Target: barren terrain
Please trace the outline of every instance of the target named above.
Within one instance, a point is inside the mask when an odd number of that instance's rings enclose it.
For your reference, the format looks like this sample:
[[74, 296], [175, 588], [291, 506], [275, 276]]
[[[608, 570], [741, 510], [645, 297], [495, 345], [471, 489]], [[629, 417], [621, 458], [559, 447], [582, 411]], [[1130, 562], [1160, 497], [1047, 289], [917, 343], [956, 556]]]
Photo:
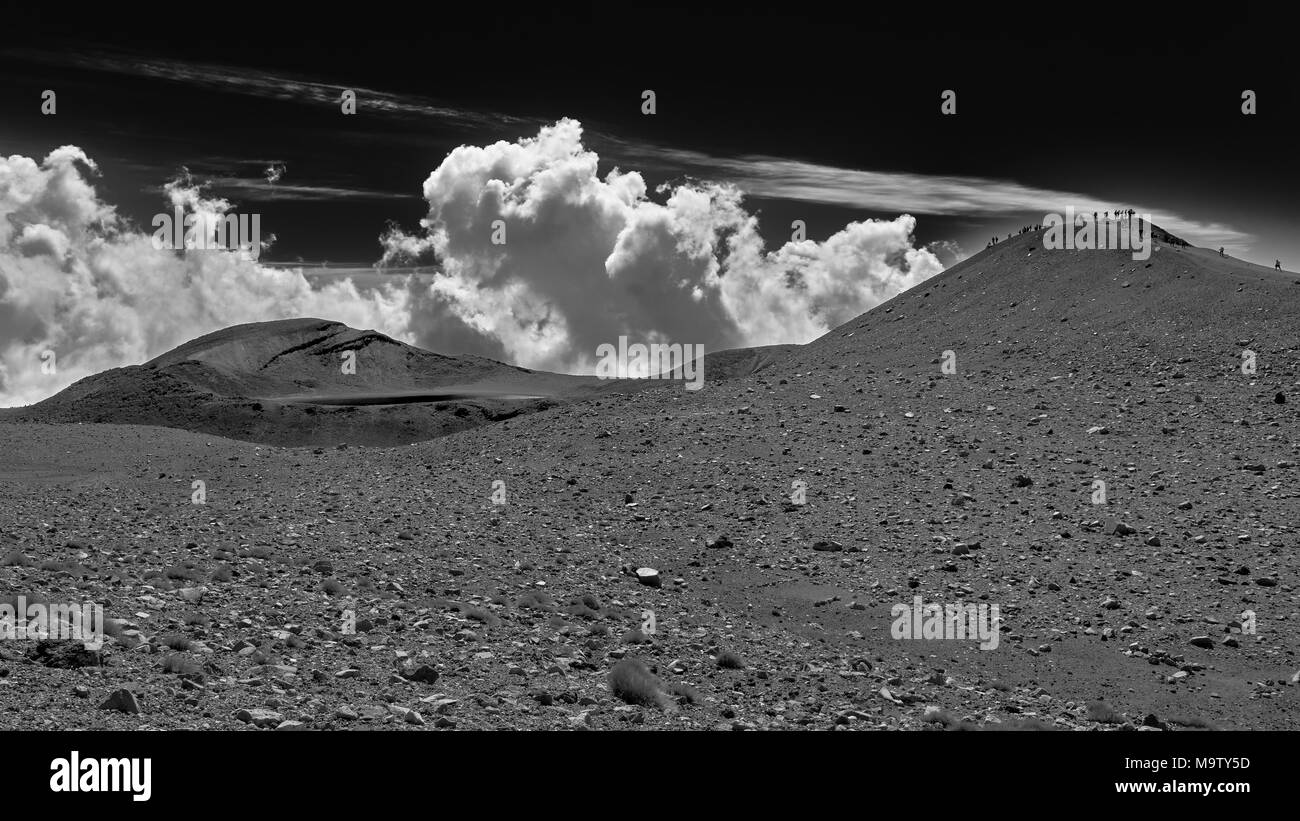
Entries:
[[[1120, 251], [1043, 251], [1040, 233], [1026, 233], [983, 252], [806, 346], [775, 352], [690, 392], [674, 381], [565, 393], [535, 411], [410, 444], [371, 448], [342, 421], [305, 447], [283, 447], [286, 428], [259, 411], [238, 439], [161, 427], [76, 422], [81, 400], [66, 395], [0, 425], [0, 584], [7, 594], [101, 603], [119, 624], [100, 657], [23, 641], [0, 645], [3, 729], [160, 728], [1031, 728], [1295, 729], [1300, 726], [1300, 626], [1296, 417], [1300, 277], [1161, 242], [1147, 262]], [[998, 649], [981, 650], [971, 641], [893, 639], [891, 607], [917, 597], [999, 605], [1003, 624]], [[118, 688], [134, 692], [138, 711], [100, 707]], [[158, 406], [177, 428], [209, 413]], [[628, 656], [645, 662], [644, 674], [621, 667], [612, 690], [610, 674]], [[1240, 632], [1243, 610], [1257, 614], [1256, 634]], [[660, 586], [639, 582], [637, 568], [657, 569]], [[807, 483], [806, 505], [790, 501], [795, 481]], [[1242, 373], [1243, 350], [1255, 353], [1257, 373]], [[206, 503], [193, 503], [194, 481], [205, 483]], [[947, 350], [955, 356], [956, 374], [941, 372]], [[113, 394], [93, 414], [118, 408]]]

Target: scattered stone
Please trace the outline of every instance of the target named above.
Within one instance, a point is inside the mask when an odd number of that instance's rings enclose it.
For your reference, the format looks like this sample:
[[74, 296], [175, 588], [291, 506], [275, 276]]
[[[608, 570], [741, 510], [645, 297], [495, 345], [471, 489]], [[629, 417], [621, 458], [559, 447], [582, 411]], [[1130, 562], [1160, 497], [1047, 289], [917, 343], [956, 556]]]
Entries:
[[99, 652], [86, 649], [83, 643], [69, 640], [39, 640], [29, 652], [27, 656], [30, 660], [48, 667], [62, 669], [76, 669], [101, 665], [101, 657]]
[[660, 588], [662, 584], [659, 571], [655, 569], [647, 567], [642, 567], [635, 571], [638, 581], [643, 585], [656, 588]]
[[437, 670], [427, 664], [421, 664], [412, 671], [406, 677], [414, 681], [431, 684], [436, 683], [440, 676]]
[[260, 708], [253, 709], [241, 709], [235, 714], [235, 718], [244, 723], [251, 724], [260, 728], [275, 727], [285, 720], [281, 714], [272, 710]]
[[138, 714], [141, 710], [136, 696], [129, 689], [121, 688], [114, 691], [99, 705], [99, 709], [113, 710], [129, 714]]

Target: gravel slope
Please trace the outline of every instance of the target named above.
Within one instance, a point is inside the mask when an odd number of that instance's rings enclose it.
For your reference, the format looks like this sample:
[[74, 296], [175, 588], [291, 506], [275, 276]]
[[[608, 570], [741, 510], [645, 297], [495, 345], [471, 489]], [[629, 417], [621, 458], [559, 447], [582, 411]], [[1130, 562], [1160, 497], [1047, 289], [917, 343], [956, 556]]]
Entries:
[[[1297, 278], [1166, 243], [1144, 263], [1121, 252], [1042, 251], [1039, 233], [1002, 243], [745, 378], [710, 382], [696, 393], [669, 382], [625, 394], [596, 396], [427, 442], [392, 448], [279, 448], [154, 427], [0, 423], [0, 581], [7, 593], [104, 602], [109, 615], [127, 621], [100, 661], [31, 642], [2, 642], [0, 728], [810, 728], [1153, 728], [1294, 729], [1300, 726], [1296, 531]], [[997, 649], [980, 650], [974, 641], [893, 639], [891, 608], [921, 595], [926, 602], [998, 604], [1003, 622]], [[119, 687], [136, 693], [139, 713], [99, 707]], [[1257, 633], [1243, 636], [1237, 620], [1244, 609], [1256, 612]], [[1244, 348], [1256, 352], [1257, 374], [1240, 372]], [[661, 586], [643, 585], [634, 572], [656, 568]], [[206, 504], [191, 503], [193, 480], [206, 482]], [[806, 505], [790, 502], [794, 482], [806, 482]], [[355, 611], [357, 633], [344, 634], [344, 610]], [[941, 373], [946, 350], [956, 354], [956, 374]], [[656, 616], [653, 635], [639, 632], [648, 609]], [[505, 505], [492, 503], [495, 482], [504, 481]], [[1094, 504], [1097, 480], [1106, 482], [1106, 504]]]

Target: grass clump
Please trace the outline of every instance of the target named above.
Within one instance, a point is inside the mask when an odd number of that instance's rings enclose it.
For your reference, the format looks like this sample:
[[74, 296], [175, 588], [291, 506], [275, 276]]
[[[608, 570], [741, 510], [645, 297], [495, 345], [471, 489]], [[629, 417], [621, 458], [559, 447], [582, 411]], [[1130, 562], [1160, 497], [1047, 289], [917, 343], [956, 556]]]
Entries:
[[609, 676], [609, 684], [613, 695], [628, 704], [647, 706], [663, 706], [666, 700], [659, 680], [641, 660], [631, 657], [620, 660], [612, 669]]
[[462, 605], [460, 608], [461, 612], [466, 618], [483, 624], [490, 627], [499, 626], [501, 622], [500, 618], [488, 610], [480, 607], [468, 605]]
[[322, 583], [322, 588], [325, 593], [330, 596], [346, 595], [348, 588], [335, 578], [327, 578]]
[[1087, 708], [1087, 713], [1089, 720], [1106, 724], [1121, 724], [1126, 723], [1125, 717], [1108, 704], [1103, 701], [1098, 700], [1089, 704]]
[[10, 552], [2, 559], [0, 559], [0, 566], [7, 567], [13, 566], [22, 567], [30, 567], [36, 564], [35, 560], [17, 548]]
[[193, 643], [191, 639], [179, 633], [171, 633], [162, 636], [159, 640], [159, 644], [173, 650], [182, 651], [188, 650], [192, 647]]
[[676, 683], [669, 686], [668, 692], [677, 699], [680, 704], [697, 704], [702, 700], [702, 696], [697, 689], [689, 685], [681, 683]]
[[196, 661], [178, 653], [168, 655], [163, 659], [162, 666], [163, 672], [184, 677], [197, 678], [202, 678], [202, 671], [200, 666]]
[[716, 661], [718, 668], [737, 670], [745, 669], [746, 663], [740, 656], [730, 651], [722, 650], [717, 655]]
[[199, 582], [202, 578], [202, 573], [191, 561], [181, 564], [168, 566], [163, 569], [163, 573], [164, 577], [170, 580]]
[[547, 611], [553, 609], [553, 600], [550, 596], [543, 592], [538, 590], [529, 590], [522, 595], [516, 602], [516, 607], [523, 609], [527, 609]]

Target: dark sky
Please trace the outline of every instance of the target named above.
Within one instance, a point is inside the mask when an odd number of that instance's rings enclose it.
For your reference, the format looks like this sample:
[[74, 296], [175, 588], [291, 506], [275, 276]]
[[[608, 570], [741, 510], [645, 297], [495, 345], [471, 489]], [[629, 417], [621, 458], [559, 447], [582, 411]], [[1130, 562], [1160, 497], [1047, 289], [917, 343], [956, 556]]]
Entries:
[[[6, 8], [0, 53], [0, 153], [41, 157], [59, 144], [77, 144], [100, 164], [99, 195], [145, 226], [160, 206], [159, 186], [184, 166], [219, 193], [263, 215], [263, 231], [278, 235], [269, 260], [372, 264], [381, 253], [377, 238], [391, 220], [412, 231], [426, 212], [420, 185], [452, 147], [523, 138], [563, 116], [579, 119], [603, 166], [641, 171], [649, 182], [768, 173], [771, 159], [799, 160], [842, 189], [838, 195], [789, 196], [789, 179], [747, 200], [769, 242], [784, 242], [792, 219], [804, 219], [819, 240], [858, 218], [896, 216], [900, 210], [840, 170], [987, 179], [990, 191], [1014, 184], [1039, 193], [1007, 203], [997, 197], [961, 210], [943, 206], [944, 188], [905, 208], [916, 216], [918, 242], [953, 241], [970, 255], [988, 238], [1042, 219], [1055, 191], [1171, 214], [1199, 229], [1198, 244], [1219, 240], [1250, 261], [1300, 268], [1300, 163], [1296, 157], [1300, 101], [1294, 65], [1295, 26], [1259, 5], [1217, 6], [1212, 19], [1181, 5], [1089, 4], [1059, 12], [1041, 6], [881, 8], [878, 4], [798, 3], [770, 9], [737, 5], [611, 8], [614, 4], [517, 9], [495, 3], [409, 5], [335, 6], [279, 12], [266, 5], [214, 7], [197, 18], [191, 4], [74, 14], [55, 7]], [[285, 79], [382, 91], [393, 99], [460, 113], [376, 112], [362, 94], [357, 117], [343, 117], [337, 107], [287, 90], [278, 98], [251, 90], [258, 81], [275, 87]], [[263, 183], [262, 170], [273, 160], [287, 169], [278, 189]], [[57, 116], [40, 115], [40, 92], [48, 87], [58, 92]], [[940, 115], [940, 92], [957, 91], [958, 115]], [[1258, 93], [1258, 115], [1240, 114], [1242, 89]], [[656, 91], [658, 112], [641, 115], [641, 90]]]

